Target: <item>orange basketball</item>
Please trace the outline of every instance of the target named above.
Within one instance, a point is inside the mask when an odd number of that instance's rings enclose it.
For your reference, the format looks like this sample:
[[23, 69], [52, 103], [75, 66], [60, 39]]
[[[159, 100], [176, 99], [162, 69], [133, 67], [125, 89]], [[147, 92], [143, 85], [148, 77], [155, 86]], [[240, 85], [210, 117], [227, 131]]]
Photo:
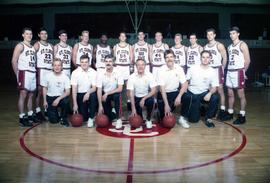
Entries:
[[134, 128], [137, 128], [141, 126], [143, 122], [143, 120], [140, 115], [134, 115], [136, 116], [132, 116], [129, 118], [130, 126]]
[[107, 116], [103, 114], [99, 114], [101, 115], [97, 115], [95, 121], [95, 122], [98, 128], [99, 127], [103, 128], [109, 125], [109, 120]]
[[71, 125], [74, 127], [78, 127], [82, 126], [83, 122], [83, 116], [81, 114], [77, 113], [72, 115], [71, 114], [70, 121]]
[[174, 127], [176, 123], [176, 119], [175, 116], [171, 115], [169, 116], [168, 114], [166, 117], [165, 115], [162, 121], [163, 126], [167, 128], [173, 128]]

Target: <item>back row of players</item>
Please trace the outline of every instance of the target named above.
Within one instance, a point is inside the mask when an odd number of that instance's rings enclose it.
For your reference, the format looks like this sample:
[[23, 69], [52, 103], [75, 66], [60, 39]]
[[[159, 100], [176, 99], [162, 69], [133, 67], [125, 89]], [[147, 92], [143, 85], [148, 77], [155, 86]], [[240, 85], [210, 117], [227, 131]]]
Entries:
[[[219, 82], [218, 92], [220, 96], [220, 110], [217, 118], [223, 121], [233, 119], [234, 91], [235, 88], [240, 99], [241, 108], [235, 124], [241, 124], [245, 122], [245, 110], [246, 102], [244, 90], [245, 78], [245, 73], [249, 66], [250, 61], [249, 50], [247, 44], [239, 39], [240, 31], [238, 27], [232, 27], [230, 31], [230, 36], [232, 43], [228, 48], [229, 61], [227, 65], [227, 53], [223, 44], [215, 40], [216, 34], [213, 28], [206, 30], [207, 34], [208, 43], [203, 47], [197, 43], [196, 34], [191, 34], [189, 38], [191, 46], [187, 47], [181, 44], [182, 40], [181, 34], [176, 34], [174, 39], [175, 45], [170, 48], [167, 44], [162, 41], [163, 37], [161, 32], [155, 32], [155, 43], [151, 45], [144, 41], [145, 36], [144, 32], [138, 32], [138, 42], [131, 46], [126, 41], [126, 35], [123, 31], [119, 35], [119, 43], [112, 48], [107, 44], [108, 39], [105, 34], [101, 35], [100, 42], [95, 48], [89, 43], [89, 31], [82, 31], [81, 36], [81, 42], [75, 44], [73, 48], [67, 44], [67, 32], [64, 30], [59, 31], [59, 36], [60, 42], [53, 47], [47, 40], [48, 37], [46, 29], [41, 29], [38, 34], [40, 40], [31, 47], [32, 31], [30, 28], [25, 28], [22, 34], [24, 41], [20, 43], [15, 47], [12, 60], [13, 69], [17, 77], [18, 84], [20, 91], [20, 95], [18, 103], [20, 122], [22, 126], [26, 126], [35, 120], [33, 116], [32, 104], [33, 92], [36, 88], [36, 84], [35, 79], [37, 79], [38, 95], [36, 98], [36, 113], [38, 118], [43, 119], [40, 107], [40, 101], [42, 93], [42, 86], [46, 79], [46, 75], [52, 72], [52, 66], [53, 58], [59, 58], [62, 62], [62, 71], [70, 78], [72, 62], [75, 67], [81, 66], [81, 57], [86, 54], [89, 58], [89, 65], [93, 65], [96, 69], [98, 73], [105, 71], [106, 66], [104, 60], [105, 56], [112, 54], [115, 56], [114, 66], [116, 71], [121, 74], [121, 76], [126, 83], [132, 70], [138, 68], [133, 66], [136, 60], [141, 59], [145, 61], [146, 67], [146, 71], [151, 71], [156, 78], [162, 66], [166, 64], [164, 54], [166, 50], [172, 50], [175, 56], [174, 60], [175, 64], [180, 66], [184, 69], [185, 73], [193, 66], [201, 64], [201, 51], [208, 50], [211, 54], [210, 66], [215, 69], [215, 77]], [[224, 80], [224, 69], [227, 68], [227, 72], [226, 85], [228, 89], [228, 111], [225, 110], [225, 97], [223, 88]], [[28, 117], [24, 112], [24, 105], [28, 93], [28, 99], [27, 103], [28, 111]]]

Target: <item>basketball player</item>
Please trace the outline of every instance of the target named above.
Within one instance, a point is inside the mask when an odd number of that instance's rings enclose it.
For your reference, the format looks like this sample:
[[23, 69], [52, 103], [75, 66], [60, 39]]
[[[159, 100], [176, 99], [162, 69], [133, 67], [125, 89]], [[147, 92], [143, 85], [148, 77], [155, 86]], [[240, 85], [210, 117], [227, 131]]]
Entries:
[[245, 73], [249, 67], [250, 63], [250, 58], [249, 49], [246, 43], [239, 39], [240, 31], [238, 27], [232, 27], [230, 30], [230, 37], [232, 41], [232, 43], [228, 48], [229, 58], [228, 65], [228, 69], [226, 79], [226, 85], [228, 89], [228, 114], [222, 118], [224, 121], [233, 119], [233, 115], [234, 111], [233, 108], [235, 99], [234, 94], [234, 90], [236, 90], [239, 98], [240, 100], [240, 112], [237, 119], [232, 123], [237, 124], [242, 124], [246, 122], [245, 113], [246, 101], [244, 88], [245, 84]]
[[59, 43], [54, 46], [54, 58], [60, 58], [60, 59], [63, 63], [63, 73], [67, 75], [70, 79], [71, 66], [72, 52], [72, 47], [67, 44], [67, 32], [64, 30], [60, 30], [58, 33], [60, 41]]
[[[114, 57], [111, 55], [106, 55], [104, 59], [106, 68], [105, 72], [102, 72], [98, 73], [97, 86], [97, 93], [98, 97], [99, 107], [98, 113], [100, 114], [104, 113], [108, 116], [110, 121], [113, 121], [116, 117], [116, 129], [118, 129], [122, 128], [122, 121], [120, 115], [120, 98], [124, 83], [124, 81], [121, 74], [115, 71], [114, 66]], [[112, 109], [112, 102], [114, 103], [114, 107], [116, 112], [114, 116]]]
[[105, 70], [105, 66], [104, 59], [106, 55], [108, 55], [112, 54], [112, 50], [110, 46], [107, 44], [108, 38], [106, 34], [102, 34], [100, 38], [100, 44], [97, 44], [95, 48], [94, 47], [94, 52], [93, 56], [95, 61], [95, 66], [97, 70], [98, 74], [100, 72], [104, 72]]
[[[149, 129], [152, 128], [151, 116], [154, 106], [154, 96], [156, 92], [156, 88], [157, 84], [152, 73], [146, 71], [146, 62], [142, 59], [139, 58], [136, 62], [136, 64], [137, 72], [135, 72], [130, 76], [128, 81], [127, 88], [130, 92], [131, 104], [132, 111], [131, 116], [136, 116], [134, 115], [139, 114], [143, 119], [142, 111], [143, 107], [146, 107], [147, 111], [146, 123], [146, 127]], [[150, 93], [149, 91], [150, 88]]]
[[90, 67], [89, 66], [89, 57], [86, 55], [82, 55], [80, 58], [80, 66], [72, 72], [71, 79], [72, 90], [73, 108], [73, 112], [75, 113], [79, 112], [83, 117], [84, 121], [88, 120], [87, 125], [90, 128], [94, 126], [94, 118], [97, 106], [96, 84], [96, 71]]
[[158, 71], [164, 64], [165, 66], [165, 61], [164, 52], [169, 49], [169, 46], [165, 43], [162, 42], [163, 37], [161, 32], [156, 32], [155, 35], [155, 41], [156, 41], [151, 47], [150, 54], [150, 58], [151, 62], [152, 72], [154, 76], [155, 78], [156, 76]]
[[[32, 32], [31, 28], [24, 28], [22, 32], [23, 41], [17, 44], [14, 50], [12, 58], [12, 64], [13, 70], [16, 76], [19, 92], [18, 108], [19, 110], [19, 122], [22, 127], [27, 127], [32, 126], [32, 122], [37, 122], [33, 116], [33, 111], [32, 107], [34, 91], [36, 90], [36, 59], [35, 50], [33, 46], [31, 44], [32, 36]], [[27, 103], [28, 114], [28, 118], [25, 113], [24, 108], [25, 103]], [[27, 96], [28, 96], [28, 100], [26, 101]]]
[[201, 63], [200, 55], [202, 54], [199, 54], [203, 51], [203, 47], [197, 43], [197, 38], [195, 33], [192, 33], [190, 36], [190, 44], [192, 44], [188, 47], [187, 52], [187, 70], [191, 67], [195, 65], [200, 65]]
[[206, 30], [208, 42], [209, 43], [204, 46], [204, 50], [208, 50], [211, 53], [210, 66], [215, 69], [216, 77], [217, 79], [218, 77], [219, 84], [218, 91], [220, 98], [220, 110], [218, 114], [217, 118], [220, 119], [225, 115], [225, 97], [223, 88], [224, 80], [224, 68], [226, 67], [227, 61], [227, 55], [226, 50], [223, 44], [215, 40], [216, 34], [216, 33], [215, 29], [211, 28]]
[[178, 34], [175, 34], [174, 41], [175, 45], [171, 47], [171, 49], [174, 53], [175, 57], [175, 64], [181, 66], [184, 70], [185, 72], [186, 70], [186, 55], [187, 47], [181, 44], [182, 40], [182, 35], [180, 33], [176, 33]]
[[93, 47], [90, 43], [89, 45], [89, 31], [85, 30], [83, 31], [82, 32], [80, 37], [81, 41], [81, 42], [75, 44], [72, 51], [72, 59], [73, 65], [77, 68], [80, 64], [80, 59], [82, 55], [87, 55], [89, 58], [89, 65], [91, 66], [93, 51]]
[[[53, 61], [53, 72], [47, 74], [41, 84], [43, 87], [43, 98], [44, 102], [43, 103], [45, 109], [46, 107], [49, 120], [52, 123], [57, 123], [61, 120], [61, 125], [68, 127], [69, 125], [67, 118], [69, 107], [70, 84], [70, 80], [68, 76], [62, 72], [63, 63], [59, 58], [55, 58]], [[58, 111], [58, 107], [62, 108], [61, 109], [61, 114], [59, 117]]]
[[[160, 117], [162, 120], [165, 115], [172, 115], [172, 113], [176, 107], [180, 105], [182, 100], [182, 97], [186, 91], [188, 86], [183, 68], [175, 64], [175, 56], [172, 50], [166, 50], [164, 54], [166, 62], [166, 66], [165, 64], [158, 73], [157, 78], [157, 82], [160, 87], [160, 92], [159, 92], [157, 97], [158, 107], [160, 113]], [[188, 109], [183, 108], [187, 110], [185, 112], [182, 107], [181, 111], [181, 115], [178, 121], [179, 124], [184, 128], [188, 128], [190, 127], [186, 120], [185, 121], [185, 117], [187, 117], [188, 112], [187, 114]]]
[[208, 107], [204, 121], [204, 123], [207, 127], [212, 128], [216, 126], [214, 124], [211, 119], [215, 116], [218, 105], [219, 100], [218, 99], [218, 95], [214, 93], [218, 90], [216, 89], [219, 85], [218, 81], [216, 78], [215, 70], [209, 65], [211, 57], [211, 53], [205, 50], [201, 52], [201, 65], [196, 65], [190, 68], [187, 73], [186, 77], [189, 82], [188, 90], [183, 100], [184, 100], [185, 105], [181, 106], [188, 111], [188, 120], [191, 122], [198, 122], [201, 116], [200, 111], [200, 107], [202, 103], [207, 103]]
[[[150, 72], [149, 60], [150, 52], [150, 48], [151, 46], [147, 43], [146, 43], [144, 39], [145, 39], [145, 35], [143, 31], [139, 31], [138, 34], [138, 42], [133, 45], [132, 47], [134, 59], [133, 60], [135, 61], [139, 59], [141, 59], [145, 61], [146, 63], [145, 70], [146, 72]], [[135, 65], [134, 70], [136, 72], [137, 67]]]
[[43, 95], [42, 94], [42, 88], [41, 83], [44, 79], [47, 74], [52, 72], [53, 51], [53, 46], [47, 41], [48, 37], [47, 30], [43, 28], [41, 28], [38, 34], [38, 37], [41, 39], [33, 45], [36, 51], [37, 63], [37, 84], [38, 92], [36, 98], [36, 115], [39, 120], [44, 121], [46, 120], [41, 111], [40, 105], [41, 106], [40, 102], [42, 102], [40, 100]]

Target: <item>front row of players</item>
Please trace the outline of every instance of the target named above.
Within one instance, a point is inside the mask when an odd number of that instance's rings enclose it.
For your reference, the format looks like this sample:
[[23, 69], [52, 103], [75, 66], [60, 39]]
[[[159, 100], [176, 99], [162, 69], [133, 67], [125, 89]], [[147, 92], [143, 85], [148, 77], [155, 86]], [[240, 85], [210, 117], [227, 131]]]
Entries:
[[[175, 57], [173, 51], [167, 50], [165, 54], [166, 65], [163, 66], [155, 79], [153, 75], [145, 70], [146, 64], [144, 60], [140, 59], [136, 61], [137, 72], [133, 73], [128, 80], [127, 88], [130, 94], [132, 110], [131, 115], [139, 114], [142, 118], [142, 109], [145, 107], [147, 111], [146, 122], [146, 128], [152, 128], [151, 116], [154, 108], [154, 97], [157, 91], [158, 86], [160, 90], [157, 95], [158, 107], [161, 119], [166, 115], [171, 115], [175, 108], [181, 105], [181, 115], [179, 118], [178, 123], [185, 128], [190, 128], [187, 121], [194, 122], [198, 122], [200, 118], [200, 106], [204, 103], [208, 103], [208, 107], [206, 113], [204, 121], [205, 125], [209, 127], [215, 127], [211, 119], [215, 116], [219, 101], [216, 93], [216, 87], [220, 86], [215, 77], [215, 73], [213, 68], [209, 66], [211, 53], [207, 51], [201, 52], [201, 64], [190, 69], [186, 77], [183, 68], [175, 64]], [[60, 120], [62, 125], [69, 126], [67, 118], [69, 107], [69, 101], [70, 89], [72, 85], [73, 112], [78, 112], [82, 114], [89, 127], [93, 127], [96, 112], [100, 114], [104, 113], [109, 117], [110, 121], [116, 120], [116, 129], [122, 128], [122, 122], [120, 117], [121, 95], [124, 83], [122, 76], [114, 70], [114, 60], [113, 56], [109, 55], [105, 57], [105, 71], [97, 75], [95, 70], [89, 67], [89, 56], [83, 55], [80, 59], [80, 67], [73, 71], [71, 77], [71, 81], [62, 71], [63, 65], [60, 59], [54, 59], [53, 64], [53, 72], [47, 75], [42, 83], [43, 89], [44, 106], [47, 110], [48, 118], [51, 123], [58, 123]], [[112, 102], [116, 111], [112, 113]], [[60, 117], [58, 108], [61, 108]], [[97, 103], [99, 107], [97, 111]]]

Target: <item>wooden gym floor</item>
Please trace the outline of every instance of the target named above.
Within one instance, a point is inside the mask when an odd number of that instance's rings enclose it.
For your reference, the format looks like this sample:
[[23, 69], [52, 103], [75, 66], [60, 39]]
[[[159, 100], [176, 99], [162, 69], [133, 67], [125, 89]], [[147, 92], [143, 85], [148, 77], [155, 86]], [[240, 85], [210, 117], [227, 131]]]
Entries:
[[250, 182], [270, 182], [270, 89], [265, 88], [255, 89], [248, 89], [247, 94], [248, 103], [247, 112], [247, 124], [234, 127], [231, 122], [223, 123], [215, 121], [216, 128], [210, 130], [201, 123], [191, 125], [191, 129], [184, 129], [177, 125], [170, 131], [162, 128], [157, 124], [152, 131], [143, 129], [134, 132], [126, 126], [124, 130], [117, 132], [109, 128], [100, 130], [86, 128], [85, 126], [78, 128], [66, 128], [56, 124], [44, 123], [29, 129], [18, 126], [17, 100], [18, 94], [14, 87], [1, 87], [0, 92], [1, 99], [0, 110], [0, 182], [110, 182], [121, 183], [130, 182], [137, 183], [146, 182], [153, 183], [164, 182], [168, 183], [179, 182], [241, 182], [245, 183]]

